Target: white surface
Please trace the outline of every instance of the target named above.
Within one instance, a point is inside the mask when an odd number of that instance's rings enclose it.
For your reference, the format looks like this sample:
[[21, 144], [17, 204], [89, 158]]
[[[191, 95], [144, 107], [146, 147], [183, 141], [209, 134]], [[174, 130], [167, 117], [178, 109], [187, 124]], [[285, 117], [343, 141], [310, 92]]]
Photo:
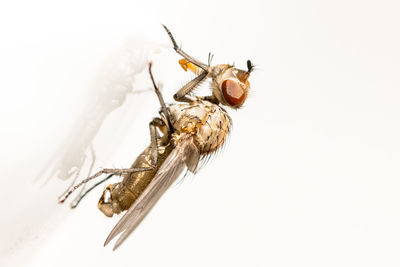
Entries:
[[[398, 266], [400, 262], [399, 162], [400, 158], [400, 81], [398, 77], [400, 69], [399, 1], [354, 1], [266, 1], [187, 2], [161, 1], [144, 5], [130, 1], [106, 3], [97, 1], [59, 4], [49, 2], [0, 3], [0, 28], [1, 148], [0, 152], [2, 193], [0, 206], [2, 231], [0, 266], [69, 266], [89, 264], [95, 266]], [[77, 210], [69, 211], [67, 206], [56, 206], [56, 197], [67, 184], [55, 179], [45, 186], [32, 183], [32, 179], [64, 137], [79, 110], [84, 104], [88, 85], [103, 57], [114, 48], [124, 35], [144, 33], [168, 44], [168, 40], [157, 23], [167, 24], [187, 52], [205, 61], [209, 51], [215, 54], [214, 63], [234, 63], [242, 68], [250, 58], [258, 68], [251, 77], [252, 93], [244, 109], [232, 113], [234, 126], [229, 142], [223, 151], [197, 175], [190, 177], [170, 190], [143, 223], [119, 250], [112, 252], [110, 247], [103, 248], [102, 243], [118, 218], [106, 219], [96, 207], [102, 188], [91, 194]], [[152, 94], [140, 95], [141, 107], [133, 129], [121, 137], [120, 146], [106, 157], [102, 164], [126, 167], [149, 142], [147, 121], [157, 114], [157, 100]], [[155, 78], [164, 84], [164, 93], [169, 102], [174, 90], [193, 77], [180, 71], [172, 50], [155, 62]], [[145, 72], [140, 78], [143, 88], [150, 85]], [[109, 124], [125, 114], [122, 109], [111, 117]]]

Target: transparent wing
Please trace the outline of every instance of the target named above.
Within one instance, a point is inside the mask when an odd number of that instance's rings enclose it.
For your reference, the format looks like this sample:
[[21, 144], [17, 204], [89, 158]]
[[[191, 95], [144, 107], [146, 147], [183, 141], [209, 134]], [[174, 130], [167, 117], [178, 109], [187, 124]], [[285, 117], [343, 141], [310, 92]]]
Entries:
[[114, 246], [114, 250], [119, 247], [122, 243], [140, 223], [168, 188], [178, 177], [186, 166], [191, 170], [195, 170], [200, 157], [197, 147], [194, 145], [192, 136], [181, 140], [167, 158], [151, 182], [140, 196], [116, 225], [107, 238], [104, 244], [105, 247], [111, 240], [119, 234], [122, 233]]

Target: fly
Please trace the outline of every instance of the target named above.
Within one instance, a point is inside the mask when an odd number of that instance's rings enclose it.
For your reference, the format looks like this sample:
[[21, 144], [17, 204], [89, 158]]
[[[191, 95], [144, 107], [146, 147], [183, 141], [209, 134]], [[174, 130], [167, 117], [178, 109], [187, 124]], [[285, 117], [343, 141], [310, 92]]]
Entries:
[[[248, 79], [253, 67], [251, 62], [247, 60], [247, 71], [241, 70], [227, 64], [211, 66], [211, 56], [207, 65], [186, 54], [177, 45], [170, 31], [164, 26], [173, 44], [175, 51], [184, 58], [179, 62], [183, 68], [187, 68], [198, 74], [194, 79], [185, 85], [174, 95], [174, 99], [180, 103], [166, 105], [161, 93], [156, 85], [151, 69], [151, 62], [149, 66], [149, 74], [160, 103], [160, 117], [154, 118], [149, 125], [151, 143], [137, 158], [130, 168], [122, 169], [103, 169], [76, 185], [63, 196], [59, 202], [63, 203], [73, 191], [89, 181], [104, 174], [108, 174], [108, 176], [88, 190], [82, 197], [96, 186], [114, 175], [124, 176], [122, 181], [108, 186], [104, 191], [98, 203], [98, 208], [108, 217], [126, 211], [107, 238], [104, 245], [108, 244], [112, 239], [121, 234], [115, 244], [114, 249], [118, 248], [122, 243], [139, 224], [169, 187], [179, 176], [185, 168], [195, 174], [200, 160], [213, 153], [222, 146], [230, 130], [231, 120], [228, 114], [222, 106], [227, 106], [234, 109], [240, 108], [245, 101], [250, 89]], [[211, 96], [202, 97], [194, 96], [189, 93], [207, 78], [212, 78], [212, 92]]]

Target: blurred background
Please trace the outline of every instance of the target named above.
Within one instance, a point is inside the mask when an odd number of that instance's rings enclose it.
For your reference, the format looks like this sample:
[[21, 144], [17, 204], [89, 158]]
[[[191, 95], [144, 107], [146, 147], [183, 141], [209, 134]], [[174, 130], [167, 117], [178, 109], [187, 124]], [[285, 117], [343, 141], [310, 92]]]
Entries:
[[[161, 266], [399, 266], [400, 232], [400, 169], [400, 78], [400, 37], [398, 33], [400, 5], [399, 1], [303, 1], [286, 0], [282, 1], [72, 1], [9, 1], [0, 3], [0, 148], [1, 176], [0, 211], [1, 215], [0, 266], [69, 266], [80, 265], [107, 266], [116, 265]], [[59, 180], [53, 171], [68, 149], [87, 145], [92, 139], [96, 158], [95, 170], [104, 167], [127, 167], [150, 142], [148, 123], [158, 112], [158, 100], [151, 90], [151, 84], [145, 67], [150, 59], [154, 62], [154, 76], [161, 85], [166, 102], [172, 102], [172, 93], [195, 76], [183, 71], [177, 63], [180, 58], [173, 50], [161, 23], [168, 26], [185, 51], [205, 62], [209, 52], [214, 54], [213, 64], [232, 63], [243, 69], [248, 58], [257, 66], [250, 78], [251, 94], [244, 107], [237, 111], [229, 110], [234, 124], [228, 143], [196, 176], [190, 175], [169, 190], [141, 225], [117, 251], [113, 252], [111, 246], [103, 247], [103, 242], [120, 217], [106, 218], [97, 208], [97, 201], [106, 185], [98, 187], [74, 210], [69, 209], [69, 203], [57, 205], [57, 198], [72, 182]], [[206, 95], [209, 86], [205, 84], [199, 91]], [[69, 158], [86, 153], [77, 149]]]

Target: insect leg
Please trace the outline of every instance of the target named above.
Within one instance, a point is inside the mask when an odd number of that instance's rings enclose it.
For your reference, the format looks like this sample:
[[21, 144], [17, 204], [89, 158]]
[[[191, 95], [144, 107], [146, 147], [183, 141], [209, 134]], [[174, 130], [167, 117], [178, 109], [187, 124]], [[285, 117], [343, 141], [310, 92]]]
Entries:
[[71, 208], [76, 208], [82, 199], [90, 192], [99, 185], [110, 179], [110, 178], [114, 176], [114, 174], [110, 174], [105, 178], [92, 186], [92, 187], [87, 190], [82, 194], [78, 195], [80, 196], [76, 198], [72, 204], [71, 202]]
[[180, 48], [177, 44], [172, 34], [168, 28], [164, 25], [162, 25], [167, 32], [173, 44], [173, 47], [176, 52], [183, 57], [188, 61], [197, 66], [205, 71], [208, 71], [208, 66], [200, 61], [190, 56], [186, 53], [180, 49]]
[[[188, 94], [198, 86], [207, 76], [210, 71], [210, 65], [212, 58], [210, 53], [209, 56], [208, 60], [209, 64], [207, 65], [192, 57], [187, 54], [179, 48], [172, 34], [169, 30], [164, 24], [163, 26], [167, 32], [173, 44], [174, 48], [175, 51], [179, 54], [184, 57], [185, 60], [197, 66], [203, 70], [198, 76], [184, 86], [174, 95], [174, 99], [177, 101], [182, 102], [190, 102], [193, 101], [185, 96]], [[181, 66], [184, 67], [183, 65], [187, 65], [188, 64], [180, 61]]]
[[187, 97], [187, 93], [188, 94], [198, 86], [203, 81], [204, 81], [207, 76], [208, 72], [204, 71], [202, 71], [199, 75], [185, 85], [180, 89], [179, 89], [177, 93], [173, 94], [175, 95], [173, 96], [176, 101], [183, 102], [189, 102], [193, 101], [191, 99]]
[[[81, 192], [80, 190], [79, 194], [73, 201], [70, 205], [71, 208], [76, 208], [79, 203], [84, 196], [94, 188], [91, 188], [85, 192], [84, 193], [86, 184], [85, 183], [82, 187]], [[92, 142], [90, 145], [92, 160], [87, 176], [88, 177], [89, 177], [91, 173], [95, 163], [96, 159], [95, 151], [94, 150]], [[111, 178], [110, 176], [108, 179]], [[96, 186], [98, 185], [97, 183]], [[103, 181], [105, 181], [104, 179]]]
[[69, 191], [70, 191], [77, 179], [80, 173], [80, 169], [75, 170], [72, 172], [76, 172], [75, 173], [74, 177], [71, 183], [68, 187], [58, 198], [59, 202], [61, 200], [63, 195], [64, 195]]
[[154, 88], [155, 91], [158, 97], [161, 107], [162, 112], [164, 115], [168, 123], [168, 127], [170, 132], [173, 133], [174, 131], [169, 115], [169, 113], [166, 107], [162, 94], [158, 88], [156, 84], [151, 70], [152, 66], [152, 64], [150, 61], [149, 66], [149, 71], [150, 77], [152, 81]]
[[64, 203], [67, 198], [77, 189], [88, 182], [104, 174], [120, 175], [133, 173], [138, 172], [148, 171], [152, 170], [157, 167], [158, 155], [157, 134], [156, 127], [159, 122], [154, 122], [154, 119], [149, 125], [151, 137], [151, 142], [150, 146], [152, 159], [151, 166], [147, 167], [135, 168], [110, 169], [104, 169], [87, 178], [83, 180], [79, 183], [71, 188], [62, 198], [59, 198], [59, 203]]

